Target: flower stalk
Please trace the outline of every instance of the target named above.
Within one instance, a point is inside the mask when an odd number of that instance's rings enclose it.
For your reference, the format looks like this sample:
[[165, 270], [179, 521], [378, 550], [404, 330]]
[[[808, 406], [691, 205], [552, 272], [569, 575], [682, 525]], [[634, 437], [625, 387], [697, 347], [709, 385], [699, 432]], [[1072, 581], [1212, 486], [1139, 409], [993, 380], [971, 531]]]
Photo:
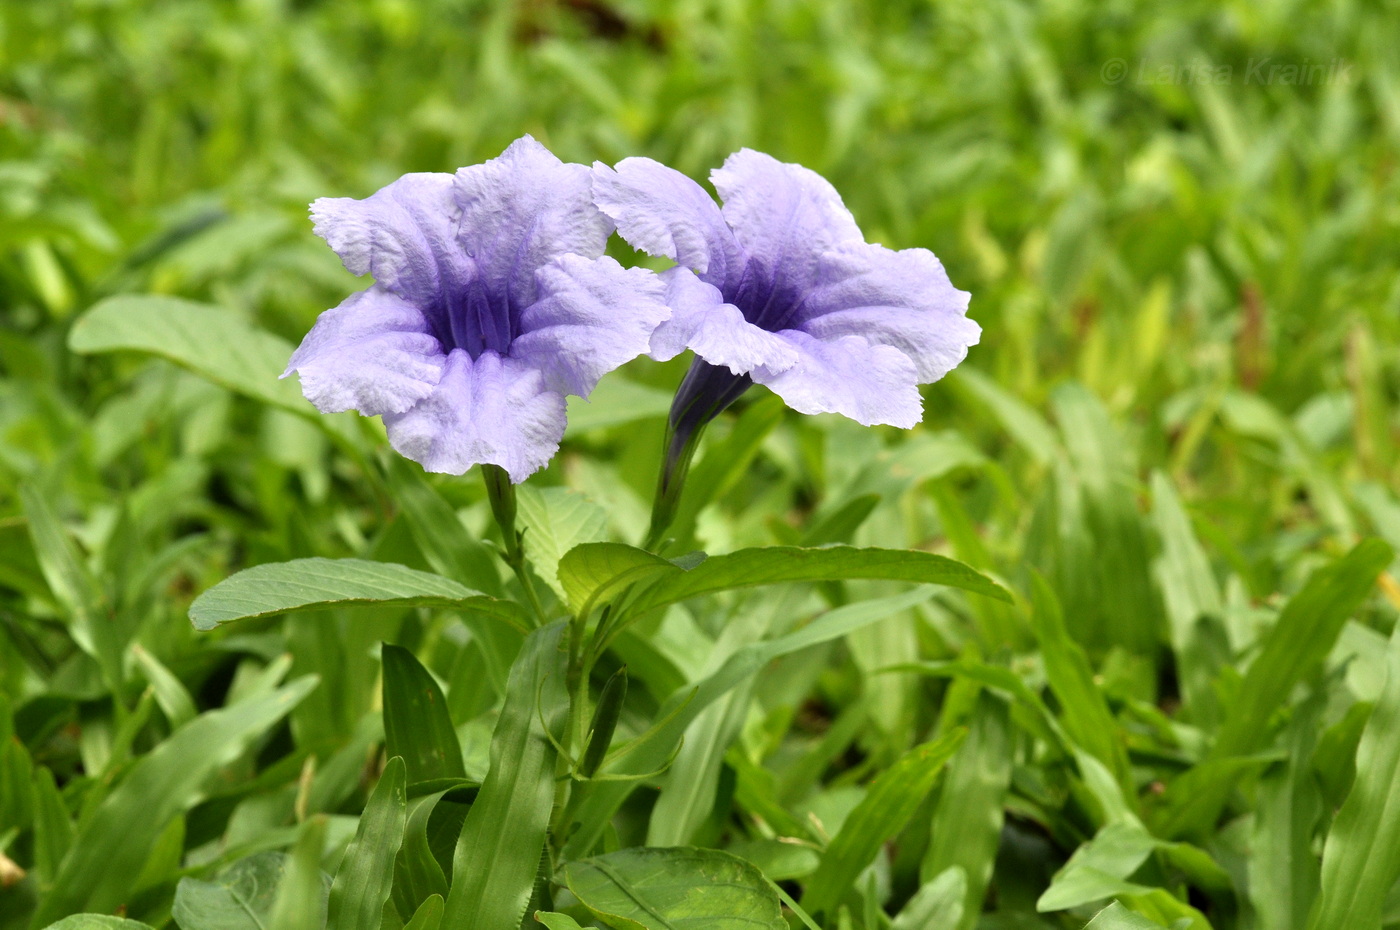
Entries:
[[677, 514], [691, 463], [706, 426], [740, 397], [753, 383], [749, 376], [734, 374], [725, 368], [712, 365], [697, 358], [679, 387], [668, 418], [663, 447], [664, 451], [648, 534], [643, 548], [654, 551], [661, 543]]
[[487, 464], [482, 466], [483, 477], [493, 515], [503, 535], [503, 559], [512, 570], [519, 582], [538, 623], [543, 624], [548, 619], [525, 565], [525, 558], [523, 546], [523, 531], [516, 529], [517, 508], [515, 487], [506, 471], [500, 466]]

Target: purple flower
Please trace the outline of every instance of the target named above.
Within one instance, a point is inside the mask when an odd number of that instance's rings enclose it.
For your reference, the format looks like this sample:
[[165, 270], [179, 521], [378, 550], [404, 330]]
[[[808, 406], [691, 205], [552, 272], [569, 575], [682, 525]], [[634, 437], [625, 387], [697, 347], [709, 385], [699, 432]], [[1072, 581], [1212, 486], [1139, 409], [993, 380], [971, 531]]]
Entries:
[[802, 413], [837, 412], [866, 425], [915, 426], [923, 413], [917, 384], [936, 381], [962, 361], [981, 333], [978, 325], [966, 317], [969, 294], [953, 287], [937, 257], [925, 249], [892, 250], [867, 242], [833, 187], [813, 171], [746, 149], [730, 156], [710, 178], [723, 199], [723, 209], [693, 180], [648, 158], [625, 158], [614, 169], [594, 164], [594, 200], [633, 247], [675, 260], [679, 266], [663, 273], [672, 315], [651, 337], [650, 355], [664, 361], [690, 347], [698, 356], [672, 408], [672, 430], [688, 435], [743, 392], [752, 381], [766, 385]]
[[516, 484], [549, 462], [566, 429], [564, 394], [587, 396], [602, 375], [647, 350], [654, 328], [668, 317], [661, 283], [648, 270], [626, 269], [602, 254], [613, 224], [593, 206], [588, 168], [562, 162], [527, 135], [494, 160], [456, 172], [407, 174], [366, 199], [322, 198], [311, 205], [314, 227], [355, 274], [373, 274], [376, 283], [322, 314], [294, 354], [283, 377], [298, 371], [305, 396], [323, 412], [355, 411], [383, 417], [392, 446], [430, 471], [461, 474], [477, 463], [501, 466]]

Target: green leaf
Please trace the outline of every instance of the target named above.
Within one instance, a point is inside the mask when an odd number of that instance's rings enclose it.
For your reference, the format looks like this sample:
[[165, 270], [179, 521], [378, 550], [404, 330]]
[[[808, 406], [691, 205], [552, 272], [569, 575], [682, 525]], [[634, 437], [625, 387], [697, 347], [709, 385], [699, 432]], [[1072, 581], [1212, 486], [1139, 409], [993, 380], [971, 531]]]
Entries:
[[[1364, 540], [1339, 560], [1313, 572], [1301, 590], [1290, 599], [1265, 637], [1260, 652], [1250, 664], [1206, 762], [1216, 762], [1249, 755], [1264, 746], [1271, 732], [1269, 722], [1280, 706], [1287, 706], [1291, 690], [1313, 670], [1321, 667], [1349, 616], [1357, 609], [1371, 591], [1377, 577], [1394, 556], [1390, 547], [1378, 539]], [[1162, 816], [1159, 832], [1170, 837], [1199, 833], [1212, 827], [1235, 785], [1234, 778], [1220, 777], [1199, 780], [1190, 790], [1177, 789]]]
[[1331, 826], [1323, 849], [1321, 892], [1308, 925], [1311, 930], [1379, 927], [1386, 898], [1400, 874], [1400, 628], [1396, 629], [1388, 647], [1386, 683], [1362, 734], [1356, 757], [1356, 773], [1352, 788]]
[[153, 930], [150, 926], [142, 922], [104, 914], [85, 913], [72, 915], [49, 925], [45, 930]]
[[[621, 765], [609, 774], [644, 774], [655, 771], [667, 763], [691, 722], [706, 708], [775, 659], [838, 638], [930, 598], [932, 591], [924, 588], [889, 597], [855, 603], [828, 611], [794, 632], [769, 641], [750, 644], [735, 651], [719, 669], [701, 681], [672, 695], [657, 713], [658, 724], [621, 750], [627, 753]], [[593, 847], [613, 813], [635, 786], [623, 783], [597, 785], [580, 808], [579, 827], [565, 846], [566, 856], [582, 858]]]
[[364, 606], [433, 607], [481, 612], [525, 629], [529, 619], [518, 605], [481, 594], [447, 578], [395, 564], [356, 559], [310, 558], [255, 566], [237, 573], [198, 596], [190, 607], [190, 617], [197, 630], [210, 630], [225, 622], [271, 616], [302, 609], [321, 609]]
[[40, 903], [36, 925], [85, 910], [110, 911], [122, 904], [131, 890], [131, 877], [137, 875], [167, 824], [199, 799], [207, 779], [222, 766], [241, 755], [250, 742], [277, 723], [317, 685], [317, 678], [303, 677], [269, 695], [203, 714], [179, 729], [147, 755], [134, 763], [123, 780], [82, 824], [60, 868], [52, 892]]
[[977, 697], [965, 740], [952, 759], [933, 816], [930, 843], [919, 872], [925, 881], [957, 868], [963, 873], [965, 901], [961, 920], [947, 926], [969, 929], [980, 915], [1000, 843], [1004, 818], [1003, 809], [1012, 773], [1013, 739], [1008, 702], [983, 691]]
[[946, 764], [962, 743], [966, 732], [956, 731], [936, 740], [913, 748], [876, 777], [826, 849], [817, 872], [805, 883], [802, 904], [811, 914], [831, 913], [855, 884], [857, 877], [873, 860], [884, 842], [902, 830], [934, 785]]
[[837, 543], [849, 543], [856, 530], [862, 525], [882, 500], [882, 495], [875, 493], [857, 495], [812, 524], [803, 534], [800, 545], [806, 548]]
[[1267, 722], [1279, 707], [1286, 704], [1289, 692], [1312, 669], [1320, 666], [1335, 644], [1344, 624], [1370, 593], [1380, 572], [1390, 563], [1395, 553], [1379, 539], [1363, 540], [1341, 559], [1313, 573], [1302, 589], [1288, 601], [1265, 640], [1260, 653], [1251, 664], [1216, 740], [1213, 756], [1248, 753], [1264, 745], [1269, 733]]
[[695, 597], [732, 589], [780, 583], [866, 579], [903, 581], [951, 586], [1009, 602], [1012, 596], [996, 582], [958, 561], [922, 551], [836, 546], [824, 548], [772, 547], [747, 549], [708, 558], [688, 571], [661, 579], [642, 594], [632, 608], [636, 614]]
[[500, 596], [502, 591], [498, 561], [484, 543], [472, 537], [452, 507], [427, 480], [421, 468], [406, 459], [393, 456], [386, 467], [388, 481], [394, 502], [401, 510], [415, 542], [434, 571], [443, 576], [471, 585], [492, 596]]
[[132, 648], [132, 654], [152, 687], [157, 702], [171, 727], [178, 728], [198, 716], [193, 698], [181, 682], [157, 659], [137, 643]]
[[964, 901], [967, 896], [966, 875], [960, 867], [952, 866], [921, 886], [914, 896], [909, 899], [892, 922], [890, 930], [944, 930], [958, 926], [963, 919], [965, 908]]
[[559, 646], [566, 624], [557, 621], [530, 634], [511, 672], [505, 701], [492, 736], [490, 769], [462, 828], [453, 861], [453, 876], [442, 924], [455, 930], [495, 930], [519, 925], [531, 898], [553, 807], [556, 752], [544, 727], [557, 737], [567, 712], [565, 677], [566, 656]]
[[1084, 930], [1166, 930], [1165, 926], [1133, 912], [1117, 903], [1113, 903], [1099, 912], [1086, 926]]
[[379, 930], [386, 903], [389, 899], [393, 880], [395, 859], [403, 839], [406, 820], [406, 767], [402, 757], [394, 755], [387, 764], [362, 814], [354, 837], [345, 853], [330, 889], [328, 905], [328, 930]]
[[1033, 578], [1035, 594], [1032, 616], [1050, 687], [1061, 708], [1061, 715], [1065, 731], [1075, 743], [1101, 761], [1128, 791], [1132, 790], [1127, 752], [1118, 724], [1110, 712], [1102, 690], [1095, 684], [1093, 671], [1083, 650], [1069, 635], [1058, 600], [1039, 574]]
[[33, 775], [35, 868], [41, 883], [48, 884], [58, 873], [62, 861], [71, 846], [74, 834], [74, 825], [50, 769], [44, 766], [36, 766]]
[[644, 385], [613, 374], [599, 382], [587, 399], [575, 396], [567, 397], [567, 421], [566, 436], [573, 436], [634, 422], [638, 420], [664, 418], [669, 411], [673, 398], [672, 392]]
[[436, 779], [465, 777], [461, 747], [447, 709], [445, 698], [433, 677], [410, 651], [400, 646], [386, 643], [382, 647], [383, 677], [383, 711], [386, 751], [388, 755], [402, 757], [407, 766], [407, 783], [414, 784]]
[[668, 930], [693, 924], [711, 930], [787, 930], [779, 899], [759, 870], [740, 858], [718, 850], [687, 847], [650, 847], [628, 849], [564, 865], [564, 876], [569, 889], [595, 915], [618, 930]]
[[566, 914], [555, 912], [536, 911], [533, 917], [536, 922], [542, 924], [550, 930], [584, 930], [575, 919]]
[[1082, 496], [1083, 512], [1072, 531], [1087, 534], [1093, 556], [1078, 559], [1068, 567], [1085, 596], [1065, 600], [1066, 614], [1084, 626], [1074, 632], [1091, 648], [1117, 645], [1142, 655], [1152, 654], [1159, 637], [1161, 602], [1151, 580], [1147, 535], [1134, 492], [1135, 470], [1131, 449], [1096, 396], [1082, 385], [1066, 381], [1052, 392], [1052, 402]]
[[1150, 889], [1126, 881], [1149, 857], [1159, 842], [1137, 824], [1115, 823], [1105, 827], [1090, 841], [1080, 846], [1068, 862], [1056, 874], [1036, 905], [1038, 911], [1045, 912], [1069, 909], [1120, 894], [1144, 892]]
[[598, 542], [580, 544], [567, 552], [558, 564], [558, 578], [568, 604], [577, 613], [591, 606], [600, 606], [629, 585], [643, 582], [653, 577], [679, 573], [683, 570], [671, 561], [642, 549], [620, 543]]
[[1173, 930], [1212, 930], [1212, 925], [1201, 912], [1164, 889], [1153, 887], [1136, 894], [1123, 894], [1122, 899], [1125, 904], [1137, 913]]
[[[1247, 889], [1258, 917], [1258, 925], [1275, 930], [1302, 930], [1315, 902], [1319, 886], [1319, 870], [1313, 843], [1324, 807], [1318, 774], [1310, 770], [1309, 759], [1316, 766], [1315, 750], [1328, 695], [1320, 689], [1295, 708], [1281, 741], [1287, 748], [1287, 759], [1268, 768], [1259, 780], [1252, 833], [1249, 839], [1250, 856]], [[1354, 704], [1347, 717], [1359, 708], [1370, 709], [1368, 705]], [[1349, 758], [1354, 760], [1356, 744], [1350, 746]]]
[[971, 397], [993, 414], [1012, 438], [1038, 463], [1048, 462], [1057, 454], [1059, 447], [1052, 427], [1041, 415], [1024, 401], [991, 378], [971, 366], [962, 366], [950, 374], [946, 381], [956, 390]]
[[[395, 863], [395, 877], [393, 892], [396, 907], [404, 918], [409, 918], [423, 901], [434, 895], [445, 898], [448, 891], [447, 873], [451, 870], [451, 846], [446, 851], [446, 867], [436, 855], [430, 833], [435, 821], [440, 824], [449, 810], [437, 810], [445, 797], [450, 791], [442, 790], [432, 794], [410, 799], [402, 844]], [[451, 839], [454, 844], [466, 815], [463, 809], [460, 818], [453, 818], [455, 825]]]
[[559, 575], [559, 565], [565, 554], [580, 544], [600, 540], [606, 535], [607, 515], [602, 508], [578, 492], [558, 487], [539, 489], [525, 483], [517, 489], [519, 521], [525, 526], [524, 546], [527, 557], [537, 573], [563, 600], [567, 597]]
[[319, 866], [324, 852], [328, 820], [325, 815], [316, 815], [302, 825], [297, 842], [285, 861], [285, 868], [267, 923], [267, 930], [323, 930], [326, 926], [328, 891], [329, 882]]
[[34, 551], [46, 581], [55, 599], [68, 615], [71, 636], [80, 648], [98, 662], [110, 687], [117, 688], [122, 680], [121, 654], [124, 644], [118, 636], [118, 627], [106, 613], [97, 581], [81, 558], [75, 545], [48, 501], [33, 483], [20, 486], [19, 493]]
[[303, 416], [320, 416], [303, 397], [295, 378], [280, 379], [294, 348], [282, 339], [252, 325], [235, 312], [220, 307], [159, 295], [123, 295], [104, 299], [81, 316], [69, 330], [68, 348], [76, 353], [89, 354], [127, 350], [149, 353], [176, 363], [225, 388]]
[[1223, 614], [1223, 598], [1206, 554], [1193, 532], [1190, 520], [1170, 481], [1160, 471], [1152, 475], [1153, 518], [1162, 546], [1161, 554], [1154, 562], [1154, 574], [1164, 602], [1172, 647], [1175, 653], [1184, 701], [1194, 721], [1218, 723], [1218, 700], [1212, 690], [1213, 670], [1199, 627], [1202, 618], [1220, 618]]
[[223, 870], [212, 881], [183, 877], [176, 888], [172, 912], [175, 922], [184, 930], [265, 930], [285, 866], [285, 853], [266, 851], [238, 860]]
[[439, 894], [433, 894], [424, 899], [404, 928], [404, 930], [436, 930], [440, 927], [444, 906], [444, 898]]

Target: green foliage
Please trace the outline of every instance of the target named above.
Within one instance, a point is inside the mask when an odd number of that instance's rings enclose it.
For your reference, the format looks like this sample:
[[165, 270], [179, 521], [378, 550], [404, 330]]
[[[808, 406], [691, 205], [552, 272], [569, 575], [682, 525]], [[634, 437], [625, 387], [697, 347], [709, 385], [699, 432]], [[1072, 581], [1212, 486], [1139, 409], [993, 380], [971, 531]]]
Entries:
[[855, 887], [857, 877], [877, 853], [882, 843], [900, 832], [938, 779], [943, 767], [963, 741], [965, 732], [956, 731], [938, 740], [914, 747], [876, 778], [824, 851], [821, 862], [802, 901], [804, 908], [816, 916], [833, 909], [847, 890]]
[[620, 930], [653, 927], [668, 928], [691, 922], [721, 930], [755, 927], [761, 930], [781, 930], [786, 927], [777, 894], [772, 891], [760, 871], [744, 860], [720, 851], [687, 847], [655, 847], [627, 849], [567, 864], [564, 870], [568, 887], [591, 913]]
[[465, 777], [460, 745], [449, 715], [443, 693], [431, 675], [408, 650], [394, 644], [385, 644], [382, 649], [385, 750], [392, 757], [399, 757], [406, 763], [408, 784]]
[[356, 559], [330, 559], [314, 558], [248, 568], [202, 594], [190, 607], [190, 615], [196, 629], [209, 630], [229, 621], [272, 616], [296, 610], [378, 605], [451, 607], [479, 611], [523, 626], [522, 612], [517, 606], [482, 595], [446, 578], [399, 565]]
[[[426, 930], [754, 925], [877, 930], [933, 927], [1272, 930], [1400, 928], [1398, 659], [1400, 511], [1400, 171], [1400, 20], [1384, 5], [1325, 0], [1086, 4], [597, 0], [285, 2], [0, 3], [0, 930]], [[391, 455], [376, 421], [316, 414], [282, 372], [295, 340], [358, 284], [310, 231], [305, 205], [318, 196], [364, 196], [406, 171], [448, 171], [489, 157], [527, 130], [574, 162], [648, 154], [699, 178], [742, 145], [810, 166], [831, 179], [873, 242], [934, 250], [984, 330], [965, 364], [925, 392], [925, 425], [907, 433], [794, 414], [756, 388], [709, 428], [661, 554], [640, 550], [669, 401], [687, 363], [638, 360], [576, 399], [560, 456], [519, 494], [528, 571], [510, 576], [479, 476], [435, 476]], [[527, 608], [522, 578], [543, 597], [548, 627]]]
[[132, 895], [131, 876], [138, 873], [170, 823], [198, 800], [208, 778], [217, 768], [240, 755], [249, 744], [293, 709], [318, 683], [313, 679], [301, 679], [271, 693], [204, 714], [185, 725], [131, 767], [122, 782], [110, 792], [88, 796], [101, 801], [80, 822], [54, 877], [52, 890], [41, 901], [34, 920], [39, 925], [84, 910], [104, 911], [116, 908]]
[[526, 912], [546, 841], [554, 795], [556, 755], [553, 742], [567, 712], [562, 654], [559, 647], [564, 624], [558, 623], [537, 630], [527, 639], [512, 670], [500, 716], [491, 739], [491, 767], [463, 825], [453, 860], [451, 890], [442, 919], [449, 927], [469, 930], [518, 925]]

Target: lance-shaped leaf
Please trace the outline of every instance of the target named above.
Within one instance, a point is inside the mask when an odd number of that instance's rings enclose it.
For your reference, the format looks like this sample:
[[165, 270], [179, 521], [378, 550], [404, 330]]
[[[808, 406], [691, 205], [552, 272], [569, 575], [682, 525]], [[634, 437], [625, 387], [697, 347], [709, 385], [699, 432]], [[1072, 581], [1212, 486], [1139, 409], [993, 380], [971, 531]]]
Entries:
[[389, 761], [360, 818], [356, 833], [341, 862], [330, 891], [328, 907], [329, 927], [333, 930], [379, 930], [385, 905], [389, 898], [393, 878], [395, 858], [403, 839], [406, 816], [406, 767], [401, 757], [395, 755]]
[[1386, 899], [1400, 872], [1400, 629], [1392, 637], [1387, 654], [1387, 676], [1383, 691], [1372, 712], [1357, 749], [1356, 779], [1330, 830], [1323, 851], [1321, 893], [1308, 925], [1309, 929], [1380, 927]]
[[571, 608], [577, 612], [601, 605], [628, 585], [640, 583], [655, 577], [683, 572], [681, 568], [671, 561], [642, 549], [620, 543], [598, 542], [576, 545], [558, 562], [558, 579]]
[[196, 629], [209, 630], [225, 622], [271, 616], [301, 609], [322, 609], [363, 606], [434, 607], [480, 612], [522, 628], [528, 625], [528, 616], [518, 605], [482, 594], [447, 578], [396, 564], [357, 559], [310, 558], [256, 566], [239, 572], [200, 595], [190, 607], [190, 617]]
[[460, 744], [448, 713], [444, 695], [431, 675], [408, 649], [387, 643], [382, 646], [384, 719], [386, 750], [389, 755], [402, 757], [407, 766], [408, 784], [446, 778], [465, 778], [465, 772]]
[[838, 546], [810, 548], [794, 547], [751, 548], [705, 559], [689, 569], [641, 550], [613, 543], [597, 543], [577, 547], [560, 562], [560, 582], [576, 610], [590, 601], [600, 602], [623, 585], [658, 579], [640, 595], [632, 610], [639, 613], [702, 595], [734, 589], [781, 583], [852, 580], [892, 580], [946, 585], [1010, 602], [1011, 595], [994, 581], [959, 561], [922, 551]]
[[817, 871], [806, 883], [801, 905], [813, 915], [834, 911], [846, 892], [853, 888], [859, 875], [873, 860], [884, 842], [903, 829], [935, 784], [944, 766], [957, 750], [967, 733], [957, 730], [936, 740], [914, 747], [874, 779], [860, 802], [847, 818], [825, 851]]
[[525, 643], [508, 680], [506, 699], [492, 737], [490, 768], [460, 834], [453, 861], [453, 875], [442, 923], [453, 930], [492, 930], [519, 925], [530, 900], [547, 833], [554, 799], [556, 753], [550, 734], [558, 735], [567, 711], [564, 653], [559, 646], [565, 623], [557, 622], [534, 632]]
[[[1310, 671], [1319, 667], [1335, 644], [1345, 622], [1369, 594], [1379, 573], [1394, 557], [1390, 547], [1378, 539], [1363, 540], [1342, 558], [1313, 572], [1302, 589], [1288, 601], [1247, 670], [1205, 764], [1194, 769], [1169, 786], [1166, 806], [1157, 832], [1171, 838], [1203, 832], [1214, 824], [1235, 786], [1238, 774], [1230, 765], [1263, 749], [1271, 731], [1269, 721], [1281, 706], [1287, 706], [1289, 693]], [[1207, 778], [1204, 773], [1214, 770], [1217, 776]]]
[[220, 767], [238, 756], [251, 740], [275, 724], [309, 693], [318, 681], [313, 677], [299, 679], [271, 694], [199, 716], [176, 731], [148, 755], [136, 761], [123, 780], [83, 822], [61, 864], [51, 892], [41, 903], [33, 925], [39, 926], [64, 916], [85, 910], [112, 911], [122, 904], [132, 889], [131, 876], [138, 874], [168, 823], [200, 798], [206, 781]]
[[[798, 630], [775, 639], [743, 646], [732, 655], [717, 670], [693, 686], [681, 689], [667, 699], [657, 714], [658, 724], [618, 752], [626, 754], [615, 771], [605, 762], [604, 774], [640, 775], [667, 766], [689, 724], [707, 707], [776, 658], [835, 639], [926, 600], [932, 592], [926, 588], [874, 600], [858, 602], [828, 611]], [[582, 858], [594, 847], [608, 820], [635, 786], [624, 781], [598, 785], [579, 807], [579, 829], [572, 834], [565, 848], [566, 856]]]
[[120, 295], [100, 301], [75, 322], [69, 333], [68, 346], [74, 353], [89, 354], [128, 350], [160, 356], [225, 388], [303, 416], [320, 416], [303, 398], [297, 384], [279, 378], [294, 348], [284, 340], [253, 325], [231, 310], [211, 305], [160, 295]]
[[661, 580], [644, 593], [634, 608], [638, 613], [695, 597], [732, 589], [780, 583], [849, 580], [889, 580], [937, 584], [959, 588], [1009, 602], [1012, 596], [995, 582], [961, 562], [923, 551], [836, 546], [827, 548], [773, 547], [746, 549], [706, 559], [688, 571]]

